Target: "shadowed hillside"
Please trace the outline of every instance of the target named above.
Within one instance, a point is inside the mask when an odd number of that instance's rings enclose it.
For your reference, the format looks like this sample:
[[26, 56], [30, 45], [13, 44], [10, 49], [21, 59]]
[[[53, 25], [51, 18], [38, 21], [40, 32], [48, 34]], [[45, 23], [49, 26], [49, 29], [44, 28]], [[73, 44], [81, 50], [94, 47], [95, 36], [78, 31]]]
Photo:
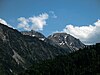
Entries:
[[25, 73], [19, 74], [22, 75], [100, 75], [100, 43], [98, 43], [98, 44], [86, 47], [83, 49], [79, 49], [81, 50], [68, 54], [70, 55], [64, 56], [57, 56], [55, 59], [51, 60], [47, 60], [40, 63], [34, 65], [24, 72]]

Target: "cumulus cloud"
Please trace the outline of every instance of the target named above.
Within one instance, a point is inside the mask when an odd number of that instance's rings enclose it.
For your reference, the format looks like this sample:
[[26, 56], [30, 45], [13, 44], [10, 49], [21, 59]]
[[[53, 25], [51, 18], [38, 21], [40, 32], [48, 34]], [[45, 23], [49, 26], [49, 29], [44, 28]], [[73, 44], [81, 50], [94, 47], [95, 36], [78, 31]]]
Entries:
[[14, 28], [4, 20], [0, 18], [0, 23], [8, 26], [9, 27]]
[[30, 20], [23, 17], [19, 17], [21, 18], [18, 18], [18, 22], [19, 20], [20, 22], [17, 27], [20, 28], [22, 28], [26, 30], [30, 30], [32, 28], [30, 28], [28, 23], [29, 21]]
[[27, 18], [22, 17], [18, 18], [18, 21], [21, 23], [18, 24], [18, 28], [23, 28], [25, 30], [43, 30], [43, 27], [47, 24], [46, 21], [48, 19], [49, 15], [47, 13], [43, 13], [43, 14], [38, 15], [40, 16], [35, 16]]
[[50, 17], [54, 18], [58, 18], [57, 17], [54, 12], [55, 11], [49, 11], [49, 12], [52, 16]]
[[100, 20], [99, 20], [92, 25], [85, 26], [81, 26], [79, 27], [80, 26], [68, 25], [64, 28], [66, 29], [63, 29], [63, 31], [69, 34], [70, 34], [75, 37], [81, 40], [83, 43], [88, 44], [94, 44], [100, 42]]

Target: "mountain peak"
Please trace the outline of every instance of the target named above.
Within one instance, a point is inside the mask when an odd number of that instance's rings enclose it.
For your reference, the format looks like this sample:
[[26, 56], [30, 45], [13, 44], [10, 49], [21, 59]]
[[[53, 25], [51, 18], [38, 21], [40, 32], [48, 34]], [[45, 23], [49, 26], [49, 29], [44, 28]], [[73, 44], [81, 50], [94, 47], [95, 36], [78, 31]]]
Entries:
[[84, 44], [78, 39], [74, 37], [69, 34], [65, 33], [55, 33], [53, 34], [49, 36], [48, 35], [48, 39], [52, 40], [54, 42], [61, 47], [66, 49], [66, 48], [70, 47], [69, 48], [71, 47], [73, 50], [78, 50], [79, 48], [83, 48], [84, 46]]

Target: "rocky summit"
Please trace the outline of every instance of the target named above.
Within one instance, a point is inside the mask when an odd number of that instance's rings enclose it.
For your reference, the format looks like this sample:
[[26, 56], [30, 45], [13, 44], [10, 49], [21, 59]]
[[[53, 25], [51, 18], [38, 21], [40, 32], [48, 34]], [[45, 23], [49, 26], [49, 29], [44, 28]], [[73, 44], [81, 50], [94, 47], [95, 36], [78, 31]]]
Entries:
[[61, 32], [63, 33], [55, 33], [49, 36], [48, 35], [48, 39], [55, 43], [57, 45], [64, 49], [69, 50], [69, 52], [71, 52], [81, 49], [79, 48], [83, 48], [85, 45], [78, 39], [77, 39], [69, 34], [65, 33]]

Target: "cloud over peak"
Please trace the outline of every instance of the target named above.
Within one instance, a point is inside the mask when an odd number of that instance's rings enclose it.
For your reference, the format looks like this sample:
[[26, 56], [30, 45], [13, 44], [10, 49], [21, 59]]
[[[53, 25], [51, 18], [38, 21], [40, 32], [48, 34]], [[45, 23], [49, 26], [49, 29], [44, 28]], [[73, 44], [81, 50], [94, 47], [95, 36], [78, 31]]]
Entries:
[[9, 27], [14, 28], [4, 20], [0, 18], [0, 23], [8, 26]]
[[25, 30], [43, 30], [43, 27], [47, 24], [46, 21], [49, 17], [50, 16], [46, 13], [43, 13], [38, 16], [35, 16], [27, 18], [23, 17], [18, 18], [19, 24], [18, 23], [18, 28], [23, 28]]
[[75, 37], [81, 40], [83, 43], [88, 44], [93, 44], [99, 42], [100, 42], [100, 20], [99, 20], [92, 25], [85, 26], [81, 26], [67, 25], [63, 30], [63, 31], [74, 36]]
[[7, 25], [7, 22], [4, 20], [0, 18], [0, 23], [6, 25]]

